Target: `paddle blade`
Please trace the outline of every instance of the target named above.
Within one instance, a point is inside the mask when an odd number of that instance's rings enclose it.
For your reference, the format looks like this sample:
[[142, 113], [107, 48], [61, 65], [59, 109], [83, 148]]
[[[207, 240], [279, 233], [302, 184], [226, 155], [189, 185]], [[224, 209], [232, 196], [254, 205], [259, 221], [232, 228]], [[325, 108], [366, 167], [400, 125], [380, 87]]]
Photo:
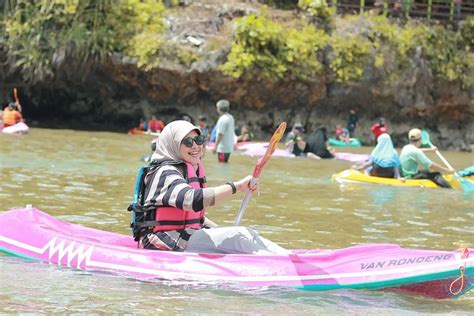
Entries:
[[[286, 129], [286, 123], [282, 122], [278, 127], [272, 136], [264, 156], [258, 159], [257, 163], [253, 172], [252, 184], [255, 184], [263, 168], [266, 163], [270, 158], [275, 150], [284, 133]], [[234, 226], [239, 226], [244, 214], [250, 200], [252, 196], [252, 192], [247, 192], [245, 195], [240, 207], [238, 214], [234, 223]]]
[[427, 147], [433, 147], [433, 145], [430, 140], [430, 136], [428, 132], [426, 130], [422, 130], [421, 136], [422, 146]]
[[460, 182], [462, 190], [465, 193], [473, 193], [474, 191], [474, 183], [469, 180], [463, 178], [456, 173], [454, 174], [455, 178]]
[[279, 142], [283, 136], [283, 135], [286, 130], [286, 122], [282, 122], [278, 127], [272, 136], [269, 142], [269, 144], [265, 153], [262, 157], [258, 159], [256, 166], [254, 170], [253, 175], [255, 178], [258, 178], [264, 166], [270, 158], [276, 149]]

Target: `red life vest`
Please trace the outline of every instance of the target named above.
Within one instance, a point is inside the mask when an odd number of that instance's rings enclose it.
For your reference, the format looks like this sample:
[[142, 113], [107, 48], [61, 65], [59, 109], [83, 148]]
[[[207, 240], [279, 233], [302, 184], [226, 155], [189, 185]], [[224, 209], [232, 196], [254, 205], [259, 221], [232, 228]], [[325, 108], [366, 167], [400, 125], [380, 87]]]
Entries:
[[[187, 211], [170, 206], [166, 207], [157, 207], [156, 211], [155, 220], [160, 224], [153, 227], [153, 231], [167, 231], [188, 228], [197, 229], [201, 229], [203, 223], [205, 218], [205, 208], [198, 212], [192, 211]], [[197, 175], [192, 165], [186, 162], [187, 171], [185, 176], [189, 185], [195, 189], [204, 188], [206, 187], [206, 183], [204, 168], [200, 161], [198, 167], [198, 173]]]
[[388, 128], [387, 124], [381, 125], [378, 122], [371, 127], [371, 130], [373, 134], [376, 141], [380, 135], [384, 133], [388, 133]]
[[148, 123], [148, 127], [149, 131], [154, 132], [160, 132], [162, 131], [164, 127], [164, 123], [160, 120], [154, 119], [156, 120], [149, 120]]

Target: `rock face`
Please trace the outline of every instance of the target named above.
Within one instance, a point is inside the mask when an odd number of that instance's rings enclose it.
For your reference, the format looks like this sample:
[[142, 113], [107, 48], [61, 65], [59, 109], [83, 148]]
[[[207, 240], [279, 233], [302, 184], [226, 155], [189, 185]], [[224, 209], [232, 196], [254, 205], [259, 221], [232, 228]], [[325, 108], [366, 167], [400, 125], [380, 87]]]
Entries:
[[[18, 87], [26, 118], [34, 125], [46, 127], [58, 127], [125, 131], [137, 125], [139, 118], [155, 114], [166, 122], [188, 115], [195, 120], [201, 114], [206, 114], [211, 125], [218, 119], [214, 103], [221, 98], [231, 101], [231, 111], [239, 126], [248, 125], [258, 138], [267, 139], [274, 128], [284, 119], [290, 126], [296, 122], [302, 122], [308, 132], [325, 125], [331, 134], [337, 123], [345, 127], [350, 108], [356, 108], [359, 118], [355, 134], [369, 144], [373, 143], [369, 127], [382, 116], [386, 118], [395, 144], [401, 146], [406, 143], [406, 135], [409, 129], [414, 127], [427, 128], [431, 133], [432, 140], [438, 147], [472, 151], [474, 147], [474, 87], [463, 88], [459, 83], [436, 80], [431, 73], [427, 61], [415, 56], [409, 68], [396, 83], [388, 84], [382, 79], [387, 75], [368, 66], [361, 81], [341, 85], [324, 76], [305, 81], [297, 80], [285, 80], [275, 81], [263, 79], [258, 76], [236, 79], [225, 76], [217, 68], [223, 63], [230, 48], [231, 32], [221, 42], [218, 49], [204, 53], [201, 48], [213, 41], [230, 27], [232, 18], [249, 13], [253, 8], [236, 6], [231, 7], [221, 6], [207, 7], [203, 4], [192, 3], [192, 10], [211, 11], [207, 18], [189, 20], [189, 16], [170, 17], [170, 40], [200, 51], [202, 58], [188, 67], [163, 60], [161, 68], [147, 72], [140, 70], [130, 58], [116, 54], [82, 80], [59, 78], [33, 85], [22, 83], [20, 78], [14, 74], [4, 79], [9, 84], [0, 86], [2, 100], [8, 100], [13, 87]], [[186, 18], [189, 24], [182, 23]]]
[[218, 119], [214, 103], [221, 98], [231, 101], [231, 111], [239, 126], [248, 125], [259, 138], [266, 139], [281, 120], [287, 121], [290, 126], [297, 121], [303, 123], [308, 132], [325, 125], [330, 132], [338, 124], [345, 126], [350, 108], [357, 108], [359, 119], [355, 135], [372, 144], [370, 126], [382, 116], [387, 120], [395, 143], [399, 146], [404, 145], [407, 131], [415, 126], [430, 129], [433, 142], [444, 148], [471, 150], [474, 143], [474, 108], [472, 92], [462, 90], [459, 85], [435, 81], [424, 76], [422, 70], [417, 68], [395, 87], [380, 86], [372, 80], [349, 84], [330, 83], [324, 78], [308, 82], [292, 81], [239, 80], [223, 76], [218, 70], [210, 70], [185, 72], [167, 69], [160, 69], [150, 72], [142, 72], [133, 65], [109, 64], [92, 75], [83, 82], [58, 82], [41, 84], [23, 89], [19, 86], [21, 99], [25, 109], [25, 116], [43, 126], [117, 130], [125, 131], [138, 124], [139, 117], [149, 117], [154, 114], [168, 122], [186, 114], [195, 119], [204, 113], [211, 124]]

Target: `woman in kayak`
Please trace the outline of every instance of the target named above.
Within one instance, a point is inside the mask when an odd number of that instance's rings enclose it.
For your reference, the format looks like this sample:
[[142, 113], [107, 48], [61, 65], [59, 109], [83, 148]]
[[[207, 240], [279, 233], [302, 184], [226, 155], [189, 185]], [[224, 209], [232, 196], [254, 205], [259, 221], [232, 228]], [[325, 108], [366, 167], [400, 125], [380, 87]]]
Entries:
[[15, 103], [10, 103], [4, 110], [2, 116], [3, 114], [3, 128], [11, 126], [23, 121], [23, 118], [21, 113], [17, 109], [17, 105], [16, 107]]
[[154, 229], [141, 238], [139, 245], [144, 248], [161, 250], [198, 252], [205, 253], [281, 253], [287, 251], [277, 245], [259, 236], [257, 232], [244, 227], [219, 227], [205, 216], [205, 208], [221, 203], [238, 191], [243, 192], [255, 192], [258, 188], [258, 183], [252, 186], [250, 182], [252, 176], [248, 176], [236, 181], [213, 187], [206, 187], [206, 180], [201, 159], [204, 153], [205, 135], [201, 135], [200, 130], [188, 122], [182, 120], [172, 122], [165, 126], [157, 142], [156, 150], [152, 157], [152, 162], [158, 166], [148, 173], [145, 179], [145, 196], [143, 208], [147, 209], [156, 210]]
[[366, 162], [361, 165], [357, 166], [353, 166], [354, 169], [360, 170], [365, 169], [368, 174], [372, 176], [387, 178], [400, 178], [400, 160], [396, 151], [393, 145], [390, 135], [386, 133], [382, 133], [382, 134], [378, 136], [377, 143], [376, 147], [373, 150], [369, 158]]
[[318, 160], [322, 158], [310, 152], [305, 151], [306, 147], [306, 143], [303, 138], [304, 128], [301, 123], [295, 123], [291, 131], [287, 135], [285, 143], [287, 151], [291, 154], [295, 155], [295, 157], [305, 157]]
[[328, 142], [327, 129], [324, 127], [322, 127], [313, 132], [308, 139], [305, 147], [304, 152], [308, 153], [312, 153], [317, 156], [323, 159], [327, 159], [334, 158], [334, 150], [329, 146]]

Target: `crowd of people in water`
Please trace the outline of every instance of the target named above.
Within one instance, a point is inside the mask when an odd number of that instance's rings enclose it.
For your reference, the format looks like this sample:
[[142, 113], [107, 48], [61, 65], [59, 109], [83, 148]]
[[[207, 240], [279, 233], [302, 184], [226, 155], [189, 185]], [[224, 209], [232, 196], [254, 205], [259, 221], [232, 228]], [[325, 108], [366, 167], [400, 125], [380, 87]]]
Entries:
[[[442, 176], [441, 172], [451, 173], [455, 171], [451, 168], [445, 167], [430, 160], [425, 153], [429, 151], [437, 151], [436, 147], [423, 148], [422, 133], [418, 128], [411, 129], [408, 134], [408, 144], [403, 147], [399, 155], [394, 147], [389, 131], [389, 126], [384, 118], [380, 118], [370, 129], [376, 142], [368, 160], [361, 164], [352, 166], [353, 169], [360, 170], [371, 176], [402, 179], [430, 179], [439, 186], [449, 189], [450, 185]], [[200, 115], [196, 123], [187, 115], [182, 116], [182, 120], [192, 124], [200, 131], [200, 136], [194, 139], [194, 143], [199, 146], [213, 143], [212, 151], [216, 154], [219, 162], [227, 163], [238, 142], [248, 142], [256, 139], [248, 126], [236, 127], [234, 118], [230, 112], [230, 103], [226, 100], [221, 100], [216, 103], [216, 108], [219, 118], [211, 130], [206, 115]], [[335, 149], [330, 146], [328, 132], [325, 127], [318, 128], [306, 138], [304, 126], [300, 123], [294, 123], [285, 140], [285, 146], [288, 152], [297, 157], [306, 157], [310, 159], [334, 159]], [[340, 125], [336, 126], [333, 138], [340, 142], [350, 144], [359, 120], [355, 109], [350, 109], [345, 129]], [[2, 110], [2, 128], [8, 127], [23, 121], [20, 102], [12, 102]], [[144, 132], [159, 134], [165, 129], [165, 123], [154, 115], [148, 120], [140, 119], [139, 126], [129, 131], [131, 133]], [[156, 149], [156, 139], [152, 144], [152, 154]]]
[[[351, 166], [354, 169], [359, 170], [370, 176], [399, 179], [403, 181], [407, 179], [430, 179], [441, 187], [450, 188], [449, 183], [442, 177], [441, 172], [451, 173], [455, 171], [434, 162], [427, 157], [426, 152], [438, 150], [434, 147], [423, 148], [422, 131], [417, 128], [411, 129], [408, 134], [408, 141], [399, 154], [394, 147], [385, 118], [381, 117], [370, 128], [376, 144], [371, 153], [368, 160], [363, 163]], [[335, 158], [336, 149], [329, 143], [330, 139], [349, 144], [352, 140], [359, 120], [355, 109], [350, 109], [345, 128], [337, 124], [333, 135], [328, 136], [328, 130], [324, 127], [318, 128], [306, 137], [304, 125], [300, 123], [294, 123], [285, 138], [285, 146], [288, 153], [296, 157], [304, 157], [317, 160]], [[230, 103], [226, 100], [221, 100], [216, 103], [216, 107], [219, 118], [212, 130], [205, 115], [199, 115], [196, 125], [189, 116], [185, 115], [182, 120], [194, 124], [200, 131], [200, 136], [193, 141], [198, 145], [211, 145], [212, 151], [217, 154], [218, 162], [228, 162], [238, 142], [246, 142], [255, 140], [255, 136], [246, 125], [236, 129], [234, 118], [230, 112]], [[165, 124], [159, 119], [159, 129], [149, 129], [157, 119], [154, 115], [148, 122], [148, 130], [161, 132]], [[155, 152], [155, 142], [152, 148]]]
[[[210, 128], [204, 115], [199, 116], [197, 124], [191, 123], [187, 118], [174, 121], [164, 126], [159, 137], [156, 138], [153, 154], [145, 176], [141, 176], [137, 202], [129, 208], [141, 215], [133, 218], [144, 218], [147, 224], [143, 226], [139, 221], [133, 225], [135, 239], [142, 248], [159, 250], [201, 252], [234, 253], [285, 253], [286, 250], [259, 235], [257, 231], [242, 227], [219, 227], [206, 216], [205, 208], [219, 204], [239, 191], [246, 193], [255, 192], [258, 188], [258, 181], [252, 181], [251, 174], [239, 180], [212, 187], [207, 186], [204, 168], [201, 160], [206, 149], [206, 143], [215, 142], [212, 151], [217, 154], [218, 162], [228, 162], [237, 140], [244, 141], [253, 141], [253, 136], [248, 127], [242, 126], [239, 136], [235, 136], [235, 121], [229, 111], [230, 103], [226, 100], [219, 100], [216, 105], [219, 118], [214, 129]], [[415, 127], [408, 132], [408, 144], [404, 146], [399, 156], [393, 145], [386, 122], [382, 117], [371, 129], [377, 142], [367, 161], [352, 168], [363, 170], [369, 175], [378, 177], [408, 179], [430, 179], [442, 187], [450, 188], [439, 172], [455, 172], [435, 163], [426, 156], [425, 151], [437, 151], [436, 147], [422, 148], [422, 131]], [[295, 122], [286, 137], [285, 146], [294, 156], [315, 159], [334, 158], [334, 149], [329, 146], [327, 131], [324, 127], [319, 128], [304, 139], [304, 125]], [[355, 111], [351, 110], [346, 129], [337, 126], [336, 135], [351, 136], [355, 131], [358, 119]], [[425, 169], [419, 170], [420, 164]]]
[[[236, 131], [235, 121], [230, 111], [230, 103], [226, 100], [220, 100], [215, 104], [219, 117], [215, 125], [211, 130], [205, 115], [200, 115], [195, 123], [188, 115], [166, 124], [154, 115], [147, 121], [142, 119], [136, 129], [143, 132], [156, 133], [160, 135], [152, 142], [152, 154], [145, 172], [140, 174], [140, 185], [136, 186], [139, 191], [135, 194], [137, 198], [128, 209], [135, 212], [134, 221], [132, 225], [134, 236], [140, 247], [148, 249], [177, 251], [232, 253], [275, 253], [282, 254], [288, 252], [276, 244], [262, 237], [254, 230], [244, 227], [219, 227], [206, 216], [205, 208], [220, 204], [237, 192], [252, 193], [258, 190], [259, 184], [250, 174], [239, 180], [208, 188], [203, 165], [201, 161], [207, 146], [217, 155], [217, 160], [222, 163], [228, 163], [237, 143], [256, 140], [248, 126], [243, 126]], [[371, 128], [376, 144], [366, 162], [351, 167], [372, 176], [388, 178], [411, 179], [429, 179], [441, 187], [450, 188], [450, 184], [441, 176], [441, 172], [451, 173], [455, 170], [436, 164], [425, 155], [426, 151], [437, 151], [436, 147], [423, 148], [423, 132], [416, 127], [408, 131], [408, 142], [398, 154], [394, 147], [385, 118], [380, 118]], [[294, 123], [285, 139], [285, 148], [296, 157], [306, 157], [310, 159], [327, 159], [334, 158], [335, 150], [329, 144], [328, 130], [322, 126], [305, 138], [305, 129], [302, 123]], [[342, 142], [350, 141], [357, 126], [358, 118], [355, 110], [350, 110], [346, 128], [337, 125], [333, 137]], [[4, 109], [2, 117], [4, 125], [8, 126], [22, 120], [21, 111], [15, 103], [11, 103]]]

